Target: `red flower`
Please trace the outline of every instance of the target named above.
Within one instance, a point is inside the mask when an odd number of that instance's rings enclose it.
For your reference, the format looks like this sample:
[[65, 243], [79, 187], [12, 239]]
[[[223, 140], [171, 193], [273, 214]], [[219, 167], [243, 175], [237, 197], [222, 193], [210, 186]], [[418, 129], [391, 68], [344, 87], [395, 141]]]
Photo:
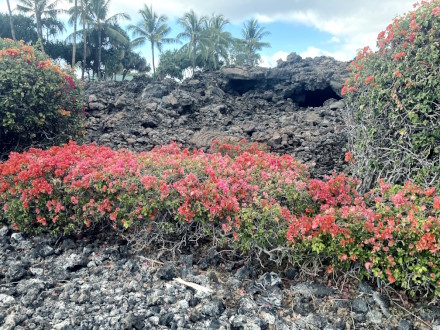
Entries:
[[372, 76], [368, 76], [365, 80], [365, 84], [367, 85], [372, 82], [374, 81], [374, 76], [370, 75]]
[[351, 151], [349, 151], [345, 153], [345, 161], [348, 162], [354, 163], [355, 161], [354, 157]]
[[396, 54], [394, 58], [394, 61], [396, 61], [405, 56], [407, 54], [404, 52], [400, 52]]
[[387, 32], [384, 31], [382, 31], [378, 34], [377, 39], [377, 40], [381, 40], [385, 37], [385, 33]]
[[440, 209], [440, 196], [435, 196], [434, 199], [433, 204], [433, 208], [437, 210]]
[[410, 28], [414, 31], [419, 29], [420, 27], [417, 23], [415, 19], [413, 19], [410, 24]]
[[395, 73], [396, 76], [400, 78], [402, 77], [402, 75], [399, 70], [396, 70]]
[[346, 86], [344, 86], [341, 91], [341, 94], [342, 96], [346, 94], [348, 90], [348, 87]]
[[331, 272], [332, 274], [334, 270], [332, 265], [329, 265], [327, 271], [330, 275]]

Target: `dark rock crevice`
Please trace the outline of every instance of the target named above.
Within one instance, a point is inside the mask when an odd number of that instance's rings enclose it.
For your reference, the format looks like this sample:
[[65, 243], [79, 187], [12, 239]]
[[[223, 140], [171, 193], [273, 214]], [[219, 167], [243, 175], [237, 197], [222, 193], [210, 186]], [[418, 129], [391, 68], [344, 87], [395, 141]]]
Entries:
[[325, 102], [331, 99], [341, 100], [341, 98], [329, 85], [324, 89], [300, 91], [296, 91], [293, 93], [285, 93], [284, 96], [285, 99], [291, 98], [293, 102], [297, 104], [298, 106], [303, 108], [314, 107], [320, 107], [324, 106]]
[[227, 87], [231, 90], [236, 92], [240, 95], [241, 95], [254, 89], [259, 85], [259, 81], [257, 80], [232, 80], [228, 83]]

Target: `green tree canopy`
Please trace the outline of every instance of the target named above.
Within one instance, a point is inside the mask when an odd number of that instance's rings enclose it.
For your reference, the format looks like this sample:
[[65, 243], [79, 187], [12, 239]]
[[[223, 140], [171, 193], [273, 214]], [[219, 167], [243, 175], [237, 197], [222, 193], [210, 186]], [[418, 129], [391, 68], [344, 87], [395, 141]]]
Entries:
[[191, 10], [183, 15], [178, 21], [182, 27], [184, 31], [178, 34], [177, 37], [178, 40], [187, 40], [187, 42], [182, 48], [182, 50], [186, 51], [191, 60], [193, 73], [195, 69], [196, 65], [196, 61], [198, 52], [204, 40], [206, 40], [207, 36], [204, 32], [204, 25], [207, 21], [207, 16], [198, 17], [193, 10]]
[[156, 75], [155, 62], [155, 56], [154, 52], [155, 46], [161, 53], [163, 48], [163, 44], [171, 43], [175, 41], [173, 38], [168, 38], [166, 37], [171, 31], [170, 27], [166, 24], [167, 18], [164, 14], [159, 16], [153, 10], [151, 6], [144, 5], [144, 8], [139, 11], [143, 19], [136, 25], [130, 25], [129, 30], [133, 33], [133, 37], [138, 37], [132, 41], [132, 45], [135, 47], [143, 45], [148, 42], [150, 44], [152, 55], [153, 74]]
[[242, 43], [242, 47], [246, 56], [246, 64], [253, 66], [257, 65], [261, 57], [258, 52], [265, 47], [270, 47], [269, 43], [261, 41], [264, 37], [270, 34], [270, 32], [266, 31], [264, 27], [260, 25], [257, 19], [250, 19], [243, 24], [242, 33], [243, 38], [241, 42]]

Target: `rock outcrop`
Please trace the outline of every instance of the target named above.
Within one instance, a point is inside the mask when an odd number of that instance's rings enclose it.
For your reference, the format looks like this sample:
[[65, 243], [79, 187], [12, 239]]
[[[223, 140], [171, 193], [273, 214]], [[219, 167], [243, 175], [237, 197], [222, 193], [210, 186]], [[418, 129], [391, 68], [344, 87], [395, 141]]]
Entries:
[[243, 139], [269, 144], [272, 151], [291, 154], [299, 160], [309, 165], [313, 175], [318, 176], [342, 170], [346, 139], [342, 114], [343, 103], [339, 94], [346, 75], [346, 63], [325, 57], [303, 59], [292, 52], [285, 61], [279, 61], [277, 68], [226, 67], [217, 72], [199, 72], [191, 79], [178, 83], [171, 79], [159, 82], [148, 80], [137, 80], [129, 82], [106, 82], [89, 84], [86, 88], [86, 97], [88, 117], [86, 131], [87, 142], [93, 141], [116, 148], [128, 148], [138, 151], [150, 150], [155, 146], [177, 141], [186, 147], [208, 148], [213, 139], [236, 141]]

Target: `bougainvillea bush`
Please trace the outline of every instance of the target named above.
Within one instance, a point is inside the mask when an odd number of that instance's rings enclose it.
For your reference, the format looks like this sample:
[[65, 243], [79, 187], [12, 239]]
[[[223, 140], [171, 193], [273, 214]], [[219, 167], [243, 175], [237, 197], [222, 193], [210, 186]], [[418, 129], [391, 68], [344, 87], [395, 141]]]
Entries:
[[16, 228], [32, 234], [43, 232], [58, 234], [81, 232], [95, 227], [108, 226], [129, 232], [140, 227], [144, 228], [142, 240], [157, 244], [183, 242], [194, 244], [201, 238], [217, 245], [269, 256], [275, 261], [302, 264], [306, 259], [319, 258], [325, 265], [328, 272], [356, 267], [364, 277], [379, 278], [388, 283], [400, 286], [413, 292], [420, 290], [439, 293], [440, 267], [437, 262], [440, 245], [440, 199], [434, 188], [424, 190], [410, 183], [403, 186], [392, 186], [382, 181], [364, 197], [356, 191], [358, 181], [342, 174], [329, 177], [324, 180], [310, 179], [306, 168], [290, 156], [271, 154], [254, 144], [243, 143], [238, 145], [217, 144], [213, 153], [184, 149], [173, 143], [147, 152], [137, 154], [126, 150], [115, 151], [95, 144], [81, 146], [71, 142], [63, 147], [53, 147], [47, 150], [33, 149], [23, 153], [12, 153], [7, 161], [0, 163], [0, 218]]
[[366, 46], [349, 66], [350, 76], [341, 92], [346, 96], [349, 113], [348, 117], [350, 145], [355, 161], [351, 166], [352, 174], [362, 179], [362, 188], [368, 190], [381, 177], [390, 182], [402, 184], [408, 179], [424, 186], [436, 185], [440, 178], [440, 155], [439, 151], [440, 139], [440, 81], [438, 77], [440, 66], [440, 1], [423, 1], [414, 5], [414, 10], [393, 20], [377, 37], [377, 51], [373, 52]]
[[81, 130], [81, 120], [83, 116], [82, 99], [78, 85], [72, 73], [62, 69], [58, 66], [53, 64], [48, 57], [31, 46], [7, 39], [0, 39], [0, 159], [5, 158], [9, 152], [23, 150], [31, 146], [50, 146], [68, 142], [71, 139], [78, 138]]

